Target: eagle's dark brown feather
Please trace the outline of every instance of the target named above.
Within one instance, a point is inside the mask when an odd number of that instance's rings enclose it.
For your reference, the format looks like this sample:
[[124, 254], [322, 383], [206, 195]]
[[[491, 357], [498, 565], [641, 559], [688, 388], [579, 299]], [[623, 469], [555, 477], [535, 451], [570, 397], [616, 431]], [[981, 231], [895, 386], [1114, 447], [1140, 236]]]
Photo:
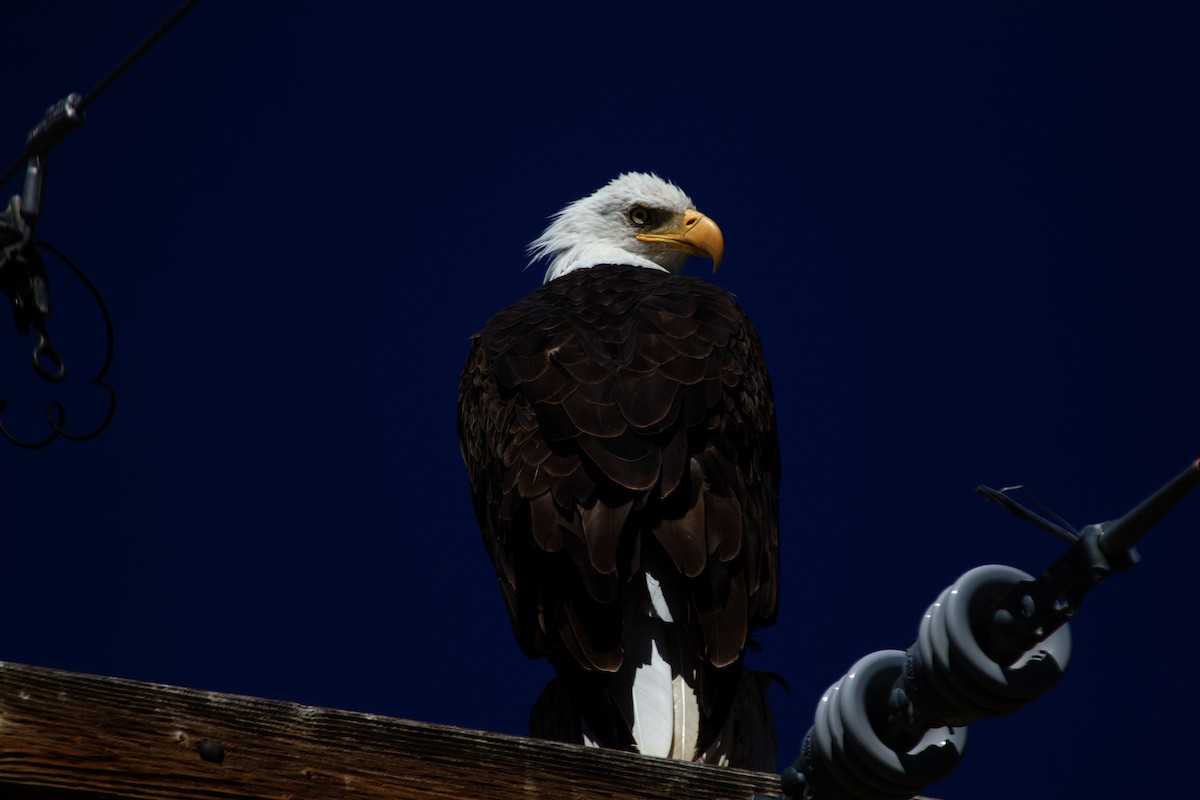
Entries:
[[773, 398], [758, 336], [729, 293], [698, 279], [638, 267], [604, 266], [578, 270], [556, 279], [495, 315], [474, 339], [460, 386], [459, 433], [483, 538], [492, 557], [520, 646], [530, 657], [549, 656], [574, 694], [582, 715], [595, 732], [614, 746], [629, 746], [630, 734], [611, 720], [613, 703], [599, 674], [618, 670], [623, 656], [621, 591], [645, 564], [671, 565], [673, 588], [681, 592], [690, 643], [705, 670], [700, 677], [701, 751], [715, 737], [735, 691], [749, 631], [774, 621], [778, 605], [779, 539], [777, 526], [779, 459]]

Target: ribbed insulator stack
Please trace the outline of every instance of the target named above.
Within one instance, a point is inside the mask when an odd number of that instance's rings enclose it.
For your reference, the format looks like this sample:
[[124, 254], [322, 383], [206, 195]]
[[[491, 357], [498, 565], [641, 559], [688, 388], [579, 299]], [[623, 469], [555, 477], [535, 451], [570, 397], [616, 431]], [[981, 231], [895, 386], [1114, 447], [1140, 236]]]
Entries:
[[1010, 566], [986, 565], [965, 573], [930, 606], [920, 624], [917, 639], [907, 651], [891, 650], [875, 652], [857, 661], [846, 675], [823, 695], [797, 761], [783, 773], [783, 789], [789, 797], [808, 800], [880, 800], [908, 798], [949, 774], [960, 762], [967, 739], [967, 726], [979, 718], [1009, 714], [1032, 701], [1059, 682], [1070, 660], [1071, 636], [1066, 624], [1008, 664], [988, 654], [992, 631], [1011, 624], [1011, 613], [995, 610], [997, 601], [1032, 576]]

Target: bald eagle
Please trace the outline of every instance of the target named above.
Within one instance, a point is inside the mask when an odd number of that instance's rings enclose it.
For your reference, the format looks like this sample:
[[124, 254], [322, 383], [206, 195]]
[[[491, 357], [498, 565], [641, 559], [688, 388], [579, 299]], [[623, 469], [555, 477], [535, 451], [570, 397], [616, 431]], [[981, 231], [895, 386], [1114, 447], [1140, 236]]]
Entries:
[[628, 173], [560, 211], [530, 248], [533, 259], [548, 261], [544, 285], [493, 317], [473, 339], [459, 388], [459, 436], [478, 520], [521, 648], [531, 657], [547, 657], [558, 675], [536, 704], [530, 718], [533, 735], [627, 749], [653, 755], [774, 770], [774, 729], [763, 685], [742, 666], [751, 631], [775, 622], [779, 592], [779, 453], [772, 391], [758, 335], [730, 294], [700, 279], [680, 275], [687, 256], [708, 257], [719, 267], [723, 252], [722, 231], [678, 187], [652, 174]]

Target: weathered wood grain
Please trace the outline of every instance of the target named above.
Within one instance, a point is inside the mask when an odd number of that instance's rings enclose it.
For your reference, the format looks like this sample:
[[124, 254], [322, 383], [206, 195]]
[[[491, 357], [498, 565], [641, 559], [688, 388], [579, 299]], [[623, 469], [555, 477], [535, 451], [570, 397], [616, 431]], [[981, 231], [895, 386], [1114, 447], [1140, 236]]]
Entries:
[[43, 800], [122, 799], [224, 800], [324, 798], [415, 800], [486, 798], [493, 800], [602, 800], [633, 799], [748, 800], [756, 793], [779, 796], [778, 776], [673, 761], [344, 711], [0, 662], [0, 796]]

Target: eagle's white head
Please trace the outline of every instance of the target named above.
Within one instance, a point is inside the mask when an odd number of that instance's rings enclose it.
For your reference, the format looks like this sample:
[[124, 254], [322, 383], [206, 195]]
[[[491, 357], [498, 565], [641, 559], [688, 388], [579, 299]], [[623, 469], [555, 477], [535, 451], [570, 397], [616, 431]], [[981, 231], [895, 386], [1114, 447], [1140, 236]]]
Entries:
[[704, 256], [713, 260], [715, 273], [723, 253], [723, 236], [712, 220], [695, 210], [689, 197], [677, 186], [652, 174], [626, 172], [589, 196], [571, 203], [552, 217], [551, 225], [528, 247], [532, 263], [545, 258], [551, 259], [544, 278], [547, 282], [575, 270], [605, 264], [633, 265], [679, 273], [688, 255]]

